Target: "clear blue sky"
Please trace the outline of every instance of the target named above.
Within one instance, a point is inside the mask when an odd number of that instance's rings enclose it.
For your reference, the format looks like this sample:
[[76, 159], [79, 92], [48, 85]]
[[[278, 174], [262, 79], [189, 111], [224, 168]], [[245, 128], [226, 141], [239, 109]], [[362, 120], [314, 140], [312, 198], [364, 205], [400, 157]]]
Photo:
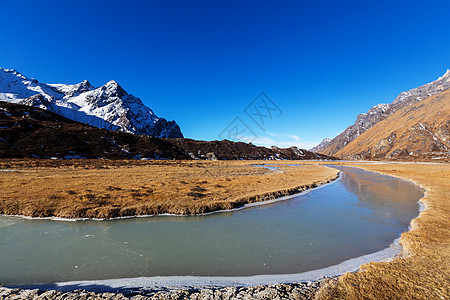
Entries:
[[[48, 83], [77, 83], [87, 78], [96, 87], [114, 78], [128, 92], [139, 97], [160, 116], [177, 121], [186, 137], [210, 140], [219, 139], [219, 134], [238, 116], [259, 137], [255, 142], [283, 146], [296, 145], [309, 148], [325, 137], [333, 137], [355, 121], [356, 116], [376, 104], [390, 102], [401, 92], [437, 79], [450, 67], [450, 28], [449, 23], [450, 1], [161, 1], [0, 1], [0, 66], [16, 69], [26, 75]], [[282, 111], [281, 117], [277, 115], [261, 129], [245, 114], [244, 109], [262, 91], [266, 92]]]

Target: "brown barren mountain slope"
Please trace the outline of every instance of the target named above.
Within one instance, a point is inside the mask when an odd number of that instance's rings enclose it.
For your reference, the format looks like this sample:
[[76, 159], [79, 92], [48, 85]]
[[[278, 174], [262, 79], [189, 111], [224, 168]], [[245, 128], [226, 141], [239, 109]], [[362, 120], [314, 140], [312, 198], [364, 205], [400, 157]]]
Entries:
[[323, 154], [334, 156], [347, 145], [374, 126], [378, 123], [390, 117], [401, 109], [422, 101], [427, 98], [441, 93], [450, 89], [450, 69], [445, 74], [434, 81], [419, 87], [400, 93], [398, 97], [391, 103], [385, 104], [381, 103], [374, 106], [367, 112], [358, 115], [354, 124], [346, 128], [341, 134], [330, 140], [325, 139], [322, 143], [315, 147], [313, 151]]
[[13, 168], [22, 164], [14, 160], [0, 163], [0, 167], [8, 167], [10, 171], [0, 173], [0, 214], [39, 217], [88, 218], [109, 218], [140, 215], [153, 215], [165, 213], [180, 214], [198, 214], [239, 207], [247, 203], [264, 201], [299, 192], [333, 180], [337, 177], [338, 170], [317, 165], [306, 165], [295, 167], [287, 165], [279, 165], [282, 172], [254, 166], [250, 164], [262, 162], [236, 161], [156, 161], [136, 162], [130, 161], [126, 164], [98, 160], [74, 161], [70, 164], [57, 160], [47, 163], [40, 161], [44, 167]]
[[383, 158], [394, 159], [398, 158], [407, 159], [418, 159], [428, 157], [437, 157], [444, 160], [449, 159], [450, 141], [450, 91], [446, 91], [428, 98], [419, 102], [403, 108], [384, 120], [379, 122], [371, 128], [359, 136], [334, 155], [337, 157], [347, 159], [378, 159]]
[[411, 222], [411, 230], [402, 234], [400, 242], [403, 247], [402, 253], [396, 258], [389, 262], [373, 262], [363, 265], [358, 272], [346, 273], [338, 278], [330, 281], [316, 294], [316, 299], [371, 299], [375, 300], [386, 299], [450, 299], [450, 203], [449, 199], [450, 191], [450, 164], [397, 163], [381, 164], [369, 164], [359, 163], [346, 165], [359, 167], [369, 171], [373, 171], [410, 180], [426, 189], [425, 196], [419, 201], [426, 205], [426, 210]]

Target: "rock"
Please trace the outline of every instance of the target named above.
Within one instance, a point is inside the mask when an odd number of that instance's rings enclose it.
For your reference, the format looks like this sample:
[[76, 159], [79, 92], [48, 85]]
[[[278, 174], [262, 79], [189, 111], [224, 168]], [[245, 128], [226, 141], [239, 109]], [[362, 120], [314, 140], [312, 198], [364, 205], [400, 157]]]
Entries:
[[0, 287], [0, 299], [37, 299], [41, 300], [48, 299], [63, 299], [67, 300], [84, 299], [94, 299], [117, 300], [127, 299], [138, 300], [150, 299], [157, 300], [169, 300], [194, 299], [198, 300], [221, 299], [277, 299], [281, 300], [294, 299], [312, 299], [320, 285], [320, 281], [310, 282], [305, 283], [279, 284], [264, 285], [249, 287], [231, 287], [215, 288], [193, 289], [158, 291], [141, 289], [139, 292], [133, 291], [128, 294], [118, 293], [100, 293], [78, 290], [67, 292], [56, 291], [54, 290], [46, 291], [18, 289], [13, 289]]
[[206, 154], [206, 159], [209, 160], [217, 161], [218, 159], [214, 153], [215, 152], [210, 152]]

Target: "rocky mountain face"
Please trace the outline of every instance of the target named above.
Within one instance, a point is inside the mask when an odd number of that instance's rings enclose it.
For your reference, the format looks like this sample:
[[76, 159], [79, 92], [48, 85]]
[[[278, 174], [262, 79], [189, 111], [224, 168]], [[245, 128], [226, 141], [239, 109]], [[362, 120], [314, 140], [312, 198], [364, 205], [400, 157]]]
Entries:
[[403, 92], [391, 103], [387, 104], [379, 104], [374, 106], [366, 113], [358, 115], [355, 123], [347, 128], [340, 134], [327, 143], [315, 147], [316, 152], [328, 155], [334, 156], [338, 155], [339, 158], [343, 158], [342, 153], [345, 153], [345, 147], [362, 134], [367, 131], [375, 125], [393, 115], [398, 111], [406, 107], [422, 101], [427, 98], [447, 90], [450, 88], [450, 70], [448, 70], [443, 76], [432, 82], [409, 91]]
[[147, 158], [152, 159], [187, 159], [185, 151], [160, 138], [144, 135], [137, 135], [129, 133], [98, 128], [82, 123], [71, 120], [62, 116], [40, 108], [5, 102], [0, 102], [0, 158], [50, 158], [69, 159], [82, 158], [135, 159]]
[[268, 148], [254, 145], [242, 142], [235, 142], [226, 140], [218, 141], [202, 141], [187, 139], [165, 139], [169, 142], [185, 150], [190, 157], [194, 159], [208, 159], [208, 156], [212, 154], [218, 159], [225, 160], [235, 160], [239, 159], [254, 160], [335, 160], [335, 158], [321, 154], [317, 154], [313, 152], [293, 146], [289, 148], [282, 148], [274, 147]]
[[450, 89], [436, 95], [404, 107], [385, 119], [376, 124], [353, 140], [342, 149], [335, 153], [336, 157], [341, 157], [345, 159], [388, 159], [450, 161]]
[[256, 159], [275, 160], [280, 159], [301, 160], [306, 159], [327, 160], [332, 158], [325, 155], [316, 154], [296, 147], [286, 148], [273, 148], [258, 147], [247, 143], [227, 141], [199, 141], [181, 138], [158, 138], [147, 135], [137, 135], [129, 133], [98, 128], [71, 120], [55, 113], [33, 106], [47, 103], [46, 98], [39, 94], [27, 99], [32, 105], [24, 105], [0, 101], [0, 158], [51, 158], [64, 159], [85, 158], [96, 159], [100, 158], [115, 159], [206, 159], [212, 160], [219, 159]]
[[151, 109], [144, 105], [140, 99], [127, 93], [117, 82], [111, 81], [96, 89], [86, 80], [76, 85], [39, 83], [36, 79], [26, 77], [15, 70], [0, 68], [0, 101], [22, 104], [42, 108], [76, 121], [88, 124], [96, 127], [141, 135], [148, 135], [166, 138], [179, 138], [183, 137], [179, 127], [176, 122], [157, 117]]

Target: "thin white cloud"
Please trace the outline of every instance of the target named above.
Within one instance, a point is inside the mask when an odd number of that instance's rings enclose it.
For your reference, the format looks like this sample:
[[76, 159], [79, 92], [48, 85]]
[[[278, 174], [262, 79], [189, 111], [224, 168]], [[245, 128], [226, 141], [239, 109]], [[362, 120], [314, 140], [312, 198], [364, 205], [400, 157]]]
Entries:
[[295, 140], [296, 141], [300, 142], [301, 138], [298, 136], [291, 134], [285, 134], [286, 136]]
[[309, 149], [319, 144], [319, 142], [313, 141], [303, 141], [299, 136], [287, 133], [280, 134], [271, 132], [267, 132], [268, 136], [261, 136], [254, 138], [245, 138], [245, 140], [250, 141], [255, 145], [269, 147], [273, 146], [277, 146], [281, 148], [287, 148], [293, 146], [304, 149]]
[[268, 134], [273, 137], [280, 137], [283, 136], [279, 134], [274, 132], [265, 132]]

